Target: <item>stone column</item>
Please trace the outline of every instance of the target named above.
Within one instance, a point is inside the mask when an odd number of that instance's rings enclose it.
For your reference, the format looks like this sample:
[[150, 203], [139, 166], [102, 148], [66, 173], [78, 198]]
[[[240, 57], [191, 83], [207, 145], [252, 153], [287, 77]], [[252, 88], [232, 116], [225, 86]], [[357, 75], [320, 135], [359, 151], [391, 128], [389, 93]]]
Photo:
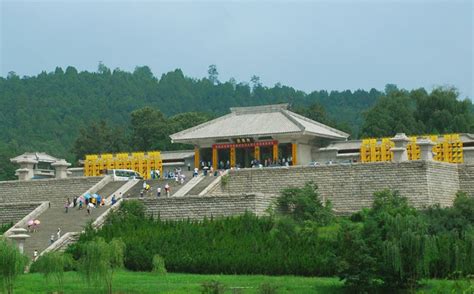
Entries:
[[21, 168], [16, 170], [15, 175], [17, 175], [19, 181], [26, 181], [31, 180], [32, 177], [30, 175], [30, 169], [25, 168]]
[[16, 163], [20, 165], [20, 169], [16, 170], [17, 174], [18, 174], [19, 180], [24, 181], [31, 180], [34, 176], [34, 165], [38, 163], [39, 162], [33, 159], [23, 158], [19, 159]]
[[26, 234], [27, 230], [23, 228], [13, 228], [11, 231], [13, 234], [9, 236], [9, 238], [16, 241], [18, 246], [19, 251], [22, 255], [24, 252], [24, 244], [26, 239], [30, 237], [30, 236]]
[[393, 153], [393, 157], [392, 161], [397, 163], [400, 162], [408, 161], [407, 145], [410, 141], [408, 137], [403, 133], [397, 133], [396, 136], [391, 139], [394, 143], [396, 147], [390, 148]]
[[218, 151], [216, 147], [214, 145], [212, 148], [212, 164], [213, 170], [217, 170], [218, 164]]
[[418, 140], [417, 144], [420, 148], [420, 159], [423, 160], [428, 161], [432, 161], [433, 159], [433, 154], [432, 149], [436, 144], [430, 140], [428, 139], [423, 138], [423, 139]]
[[200, 157], [199, 146], [195, 145], [197, 146], [194, 146], [194, 163], [196, 169], [196, 166], [199, 170], [201, 168], [200, 161]]
[[58, 179], [67, 178], [67, 169], [71, 164], [67, 162], [63, 159], [56, 161], [50, 165], [55, 168], [55, 177]]

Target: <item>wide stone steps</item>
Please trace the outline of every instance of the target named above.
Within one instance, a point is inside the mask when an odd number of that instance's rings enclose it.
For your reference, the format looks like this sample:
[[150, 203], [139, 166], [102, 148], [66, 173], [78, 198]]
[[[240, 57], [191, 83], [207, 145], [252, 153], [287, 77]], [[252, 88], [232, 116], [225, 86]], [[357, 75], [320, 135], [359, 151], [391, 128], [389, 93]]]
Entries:
[[187, 194], [188, 195], [198, 195], [208, 186], [216, 179], [216, 177], [211, 175], [212, 176], [207, 175], [209, 176], [206, 176], [193, 187]]
[[[64, 206], [66, 198], [65, 196], [61, 202], [57, 200], [51, 203], [51, 207], [44, 212], [37, 218], [41, 223], [37, 232], [28, 233], [31, 237], [25, 241], [25, 254], [31, 258], [35, 249], [40, 253], [50, 245], [51, 235], [54, 235], [54, 239], [57, 240], [57, 231], [59, 227], [61, 230], [61, 236], [68, 232], [81, 232], [88, 222], [92, 222], [99, 216], [107, 210], [111, 206], [100, 207], [91, 209], [91, 213], [89, 216], [85, 205], [84, 204], [83, 209], [79, 210], [77, 205], [75, 208], [69, 208], [66, 214]], [[108, 197], [128, 182], [123, 181], [121, 182], [111, 182], [107, 184], [101, 189], [97, 193], [103, 197]], [[72, 201], [73, 195], [67, 194], [65, 195], [72, 196], [68, 198]]]
[[[166, 197], [166, 194], [164, 188], [167, 183], [170, 187], [170, 196], [172, 196], [182, 187], [190, 180], [187, 178], [184, 185], [179, 184], [173, 179], [164, 179], [146, 180], [146, 183], [152, 188], [146, 193], [144, 193], [144, 197], [156, 197], [158, 187], [161, 187], [161, 197]], [[143, 188], [143, 179], [133, 187], [124, 195], [128, 198], [140, 198], [140, 193]]]
[[[127, 183], [126, 181], [118, 181], [114, 182], [111, 182], [106, 185], [96, 193], [98, 194], [102, 197], [108, 198], [110, 196], [115, 192], [121, 187]], [[119, 196], [117, 195], [116, 195], [117, 197]]]
[[25, 254], [31, 258], [35, 249], [40, 253], [50, 245], [50, 238], [53, 233], [55, 240], [57, 239], [57, 235], [56, 235], [58, 228], [61, 228], [61, 235], [67, 232], [81, 232], [87, 223], [87, 222], [95, 220], [99, 215], [106, 211], [109, 207], [96, 208], [91, 210], [91, 215], [88, 215], [86, 209], [79, 210], [78, 208], [70, 208], [67, 214], [64, 208], [55, 207], [51, 207], [38, 217], [41, 223], [37, 232], [29, 233], [31, 237], [25, 241]]

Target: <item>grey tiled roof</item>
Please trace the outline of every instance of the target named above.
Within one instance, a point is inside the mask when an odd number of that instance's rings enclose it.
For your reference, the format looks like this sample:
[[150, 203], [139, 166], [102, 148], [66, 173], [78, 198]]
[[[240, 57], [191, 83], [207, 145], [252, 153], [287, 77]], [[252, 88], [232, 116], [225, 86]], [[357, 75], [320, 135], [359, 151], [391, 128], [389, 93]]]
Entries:
[[42, 152], [25, 152], [25, 153], [16, 157], [10, 159], [12, 163], [13, 162], [17, 162], [19, 160], [26, 159], [30, 159], [35, 160], [39, 162], [50, 162], [50, 163], [60, 160], [46, 153]]
[[287, 104], [281, 104], [279, 105], [273, 105], [250, 107], [245, 107], [231, 108], [231, 113], [194, 127], [174, 134], [170, 136], [173, 142], [191, 141], [196, 139], [213, 138], [241, 137], [250, 136], [262, 136], [276, 134], [305, 134], [334, 139], [346, 139], [349, 135], [345, 133], [287, 110]]

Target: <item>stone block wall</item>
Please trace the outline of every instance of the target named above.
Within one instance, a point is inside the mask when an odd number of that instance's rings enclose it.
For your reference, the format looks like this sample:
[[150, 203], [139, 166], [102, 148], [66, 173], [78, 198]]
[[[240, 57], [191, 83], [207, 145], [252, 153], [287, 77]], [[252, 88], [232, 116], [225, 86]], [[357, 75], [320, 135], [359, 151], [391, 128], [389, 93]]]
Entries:
[[199, 220], [205, 217], [222, 217], [242, 214], [247, 211], [255, 213], [257, 215], [263, 215], [270, 204], [274, 197], [269, 195], [255, 194], [250, 194], [246, 195], [216, 196], [199, 196], [177, 197], [162, 198], [158, 199], [154, 198], [147, 198], [143, 199], [146, 209], [146, 214], [168, 220], [187, 219], [187, 218]]
[[243, 193], [260, 193], [278, 195], [282, 189], [289, 187], [300, 187], [309, 181], [315, 182], [319, 187], [319, 192], [322, 198], [331, 200], [336, 211], [340, 213], [351, 213], [371, 205], [373, 198], [373, 193], [385, 189], [398, 190], [402, 196], [406, 196], [411, 204], [418, 208], [425, 207], [439, 202], [444, 205], [450, 205], [455, 193], [459, 188], [457, 165], [444, 163], [420, 161], [408, 161], [410, 162], [396, 163], [387, 162], [325, 165], [313, 167], [300, 166], [285, 168], [255, 169], [246, 169], [230, 171], [227, 186], [218, 185], [211, 191], [209, 195], [237, 195]]
[[31, 203], [18, 203], [4, 204], [0, 204], [0, 225], [7, 224], [11, 222], [16, 223], [22, 219], [30, 213], [37, 207], [42, 203], [35, 203], [29, 202]]
[[465, 192], [472, 196], [474, 196], [474, 164], [464, 164], [459, 166], [459, 176], [460, 190]]
[[427, 166], [427, 170], [428, 188], [430, 198], [427, 204], [432, 205], [438, 203], [444, 207], [452, 205], [454, 199], [457, 192], [461, 189], [459, 173], [459, 165], [446, 163], [442, 162], [429, 162]]
[[72, 201], [72, 197], [80, 195], [85, 192], [91, 187], [100, 181], [103, 177], [83, 177], [79, 178], [53, 179], [46, 179], [26, 181], [8, 181], [0, 182], [0, 204], [11, 203], [37, 202], [44, 201], [50, 201], [52, 206], [60, 205], [58, 206], [64, 205], [64, 201], [68, 196]]

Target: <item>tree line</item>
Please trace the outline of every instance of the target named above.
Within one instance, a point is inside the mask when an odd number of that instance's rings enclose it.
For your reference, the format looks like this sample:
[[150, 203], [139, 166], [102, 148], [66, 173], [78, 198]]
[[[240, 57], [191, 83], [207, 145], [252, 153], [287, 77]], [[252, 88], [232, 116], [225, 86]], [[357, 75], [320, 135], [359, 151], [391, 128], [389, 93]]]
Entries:
[[188, 77], [179, 69], [164, 74], [159, 78], [155, 77], [148, 66], [136, 67], [132, 73], [117, 69], [112, 70], [100, 63], [97, 72], [77, 71], [72, 65], [64, 69], [57, 67], [54, 72], [43, 72], [35, 76], [21, 77], [12, 72], [6, 78], [0, 77], [0, 166], [0, 180], [13, 179], [16, 167], [9, 162], [9, 158], [27, 151], [43, 151], [68, 160], [74, 163], [86, 153], [124, 151], [135, 151], [155, 149], [170, 150], [190, 147], [181, 145], [171, 145], [167, 135], [228, 112], [231, 106], [247, 106], [289, 102], [292, 110], [310, 118], [351, 133], [351, 138], [389, 136], [401, 131], [411, 134], [457, 132], [473, 132], [473, 104], [467, 99], [461, 100], [455, 89], [437, 88], [429, 92], [422, 88], [410, 91], [398, 88], [394, 85], [387, 85], [385, 91], [374, 90], [334, 91], [319, 90], [308, 93], [278, 83], [271, 87], [263, 86], [259, 77], [253, 76], [250, 82], [220, 81], [217, 67], [210, 65], [207, 77], [198, 79]]

